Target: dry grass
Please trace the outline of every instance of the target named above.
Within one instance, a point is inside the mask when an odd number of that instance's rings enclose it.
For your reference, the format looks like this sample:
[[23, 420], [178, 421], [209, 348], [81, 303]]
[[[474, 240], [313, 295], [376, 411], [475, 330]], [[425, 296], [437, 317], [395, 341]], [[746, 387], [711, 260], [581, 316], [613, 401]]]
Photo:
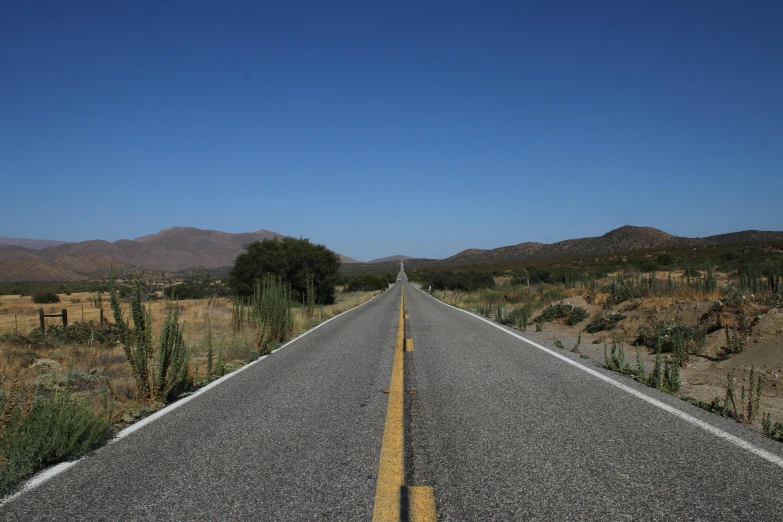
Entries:
[[[19, 333], [26, 333], [39, 326], [38, 308], [42, 308], [46, 314], [55, 313], [60, 313], [63, 308], [67, 309], [69, 322], [82, 321], [82, 312], [86, 322], [93, 321], [98, 322], [100, 314], [100, 309], [93, 306], [93, 299], [97, 295], [94, 293], [82, 292], [69, 295], [59, 294], [60, 303], [40, 305], [33, 303], [31, 296], [18, 296], [0, 295], [0, 334], [13, 332], [17, 324]], [[110, 313], [107, 294], [103, 293], [104, 311], [108, 319]], [[60, 324], [59, 319], [55, 318], [46, 318], [47, 324]], [[78, 298], [78, 303], [72, 302]]]
[[[75, 393], [99, 410], [107, 394], [116, 396], [113, 420], [117, 422], [131, 422], [129, 415], [146, 406], [137, 400], [134, 379], [121, 346], [59, 346], [49, 349], [38, 349], [0, 342], [0, 403], [4, 402], [13, 383], [29, 392], [47, 393], [65, 386], [69, 373]], [[209, 328], [212, 332], [213, 358], [217, 358], [218, 350], [222, 350], [227, 372], [239, 368], [254, 358], [254, 330], [235, 331], [232, 321], [232, 303], [227, 297], [211, 299], [178, 301], [180, 320], [190, 353], [189, 373], [195, 386], [206, 384], [210, 379], [207, 375], [207, 340]], [[20, 334], [27, 334], [39, 326], [38, 307], [30, 297], [0, 296], [0, 335], [14, 333], [16, 323]], [[320, 307], [313, 318], [306, 318], [302, 309], [293, 309], [294, 327], [290, 337], [298, 335], [316, 324], [363, 303], [379, 292], [338, 293], [336, 304]], [[76, 293], [69, 296], [60, 295], [62, 303], [44, 306], [44, 311], [56, 313], [63, 308], [68, 309], [69, 323], [82, 322], [82, 305], [84, 309], [84, 320], [98, 322], [100, 310], [93, 306], [94, 293]], [[170, 303], [165, 300], [147, 302], [152, 318], [152, 330], [157, 334], [164, 321]], [[113, 322], [107, 297], [104, 293], [104, 317]], [[59, 324], [59, 319], [47, 319], [47, 324]], [[69, 303], [70, 298], [80, 299], [80, 303]], [[126, 318], [128, 316], [127, 303], [123, 303]], [[157, 345], [159, 339], [153, 338], [153, 344]]]

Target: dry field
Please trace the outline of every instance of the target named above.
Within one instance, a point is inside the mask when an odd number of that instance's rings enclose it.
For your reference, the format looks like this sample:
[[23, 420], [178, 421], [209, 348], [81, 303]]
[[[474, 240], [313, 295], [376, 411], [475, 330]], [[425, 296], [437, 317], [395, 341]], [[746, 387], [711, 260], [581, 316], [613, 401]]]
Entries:
[[[39, 327], [38, 305], [33, 303], [31, 297], [0, 296], [0, 404], [8, 396], [11, 389], [20, 389], [27, 393], [47, 393], [70, 385], [72, 392], [99, 410], [106, 400], [114, 400], [113, 420], [121, 427], [163, 406], [159, 404], [146, 404], [137, 400], [133, 376], [122, 347], [117, 343], [108, 346], [90, 342], [92, 338], [81, 344], [55, 344], [48, 347], [26, 346], [4, 337], [16, 331], [25, 336]], [[255, 358], [253, 328], [235, 329], [232, 320], [232, 302], [226, 298], [178, 301], [180, 325], [184, 328], [184, 337], [190, 353], [189, 373], [194, 389], [207, 383], [207, 339], [211, 330], [214, 359], [221, 351], [227, 373], [236, 369]], [[314, 318], [307, 318], [301, 308], [292, 309], [294, 324], [290, 339], [316, 324], [367, 301], [380, 292], [363, 292], [345, 293], [337, 291], [337, 303], [316, 309]], [[68, 324], [86, 322], [97, 326], [101, 306], [95, 306], [96, 293], [74, 293], [70, 295], [60, 295], [61, 303], [43, 305], [44, 313], [58, 313], [64, 308], [68, 309]], [[165, 299], [148, 302], [152, 320], [152, 331], [158, 333], [171, 303]], [[102, 294], [105, 318], [113, 322], [107, 294]], [[46, 325], [62, 325], [60, 318], [46, 318]], [[127, 303], [123, 303], [125, 318], [129, 316]], [[159, 340], [153, 337], [153, 347]]]

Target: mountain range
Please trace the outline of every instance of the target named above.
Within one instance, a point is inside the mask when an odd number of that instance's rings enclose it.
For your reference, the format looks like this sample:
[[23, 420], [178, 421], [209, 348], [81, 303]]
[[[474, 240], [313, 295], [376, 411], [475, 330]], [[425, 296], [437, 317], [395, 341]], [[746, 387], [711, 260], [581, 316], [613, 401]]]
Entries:
[[[0, 281], [78, 281], [106, 277], [112, 266], [118, 273], [151, 271], [164, 272], [175, 272], [187, 269], [214, 269], [233, 265], [236, 256], [243, 251], [245, 245], [253, 241], [282, 237], [279, 233], [266, 230], [238, 234], [187, 227], [172, 227], [151, 235], [143, 236], [132, 240], [124, 239], [113, 242], [94, 240], [72, 243], [55, 242], [55, 245], [34, 249], [30, 245], [41, 246], [49, 242], [42, 240], [10, 239], [4, 238], [0, 240], [0, 246], [4, 242], [11, 243], [0, 247]], [[357, 262], [345, 256], [340, 256], [343, 263]]]
[[[231, 266], [246, 244], [256, 240], [283, 237], [280, 233], [267, 230], [238, 234], [187, 227], [174, 227], [131, 240], [125, 239], [113, 242], [95, 240], [73, 243], [0, 237], [0, 281], [76, 281], [106, 278], [112, 266], [120, 275], [134, 271], [141, 276], [175, 272], [215, 269]], [[466, 265], [576, 256], [679, 247], [696, 247], [724, 243], [783, 242], [783, 232], [761, 231], [752, 230], [699, 238], [678, 237], [651, 227], [622, 226], [601, 236], [567, 240], [551, 244], [528, 242], [486, 250], [469, 248], [443, 260], [426, 260], [441, 265]], [[342, 263], [351, 266], [393, 264], [401, 260], [414, 260], [407, 256], [398, 255], [381, 258], [365, 263], [340, 255]]]

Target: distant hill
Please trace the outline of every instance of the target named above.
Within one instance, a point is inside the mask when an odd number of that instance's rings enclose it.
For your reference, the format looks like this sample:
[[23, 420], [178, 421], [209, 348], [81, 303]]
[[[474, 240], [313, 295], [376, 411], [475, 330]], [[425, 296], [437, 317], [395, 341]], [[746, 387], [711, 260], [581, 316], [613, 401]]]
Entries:
[[354, 264], [361, 263], [361, 261], [358, 261], [352, 258], [345, 256], [341, 254], [338, 254], [339, 257], [341, 261], [341, 263]]
[[691, 238], [674, 236], [660, 230], [649, 227], [639, 227], [626, 225], [598, 237], [593, 237], [567, 240], [551, 244], [529, 242], [487, 250], [469, 249], [443, 260], [443, 264], [475, 264], [563, 257], [568, 256], [577, 257], [592, 254], [602, 254], [614, 252], [624, 252], [668, 247], [701, 246], [708, 244], [766, 241], [783, 241], [783, 232], [771, 232], [751, 230], [702, 238]]
[[66, 244], [67, 242], [52, 240], [43, 240], [20, 238], [12, 238], [0, 236], [0, 246], [16, 246], [34, 250], [39, 250], [47, 247], [60, 245], [61, 244]]
[[413, 258], [403, 255], [394, 255], [392, 256], [382, 258], [374, 259], [368, 262], [368, 263], [372, 264], [377, 263], [381, 263], [395, 261], [403, 261], [408, 260]]
[[[188, 269], [205, 270], [231, 266], [246, 244], [258, 240], [285, 237], [275, 232], [266, 230], [237, 234], [187, 227], [172, 227], [153, 234], [140, 237], [133, 240], [124, 239], [113, 242], [93, 240], [76, 243], [61, 243], [37, 250], [14, 245], [0, 246], [0, 281], [31, 281], [80, 280], [106, 277], [112, 264], [119, 270], [176, 272]], [[353, 259], [341, 256], [342, 263], [357, 263]]]
[[28, 256], [36, 256], [37, 252], [36, 250], [28, 248], [12, 245], [7, 245], [3, 246], [0, 246], [0, 262], [13, 258]]

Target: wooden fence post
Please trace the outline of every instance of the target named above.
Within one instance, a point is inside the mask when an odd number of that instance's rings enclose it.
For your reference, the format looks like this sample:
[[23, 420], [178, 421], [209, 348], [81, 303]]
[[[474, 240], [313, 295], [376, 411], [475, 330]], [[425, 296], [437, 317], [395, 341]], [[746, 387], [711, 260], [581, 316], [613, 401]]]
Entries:
[[44, 313], [42, 308], [39, 308], [39, 313], [40, 327], [42, 331], [42, 332], [46, 333], [45, 332]]
[[103, 325], [104, 323], [104, 311], [102, 307], [100, 309], [100, 325]]
[[67, 309], [62, 309], [62, 317], [63, 327], [67, 327]]

